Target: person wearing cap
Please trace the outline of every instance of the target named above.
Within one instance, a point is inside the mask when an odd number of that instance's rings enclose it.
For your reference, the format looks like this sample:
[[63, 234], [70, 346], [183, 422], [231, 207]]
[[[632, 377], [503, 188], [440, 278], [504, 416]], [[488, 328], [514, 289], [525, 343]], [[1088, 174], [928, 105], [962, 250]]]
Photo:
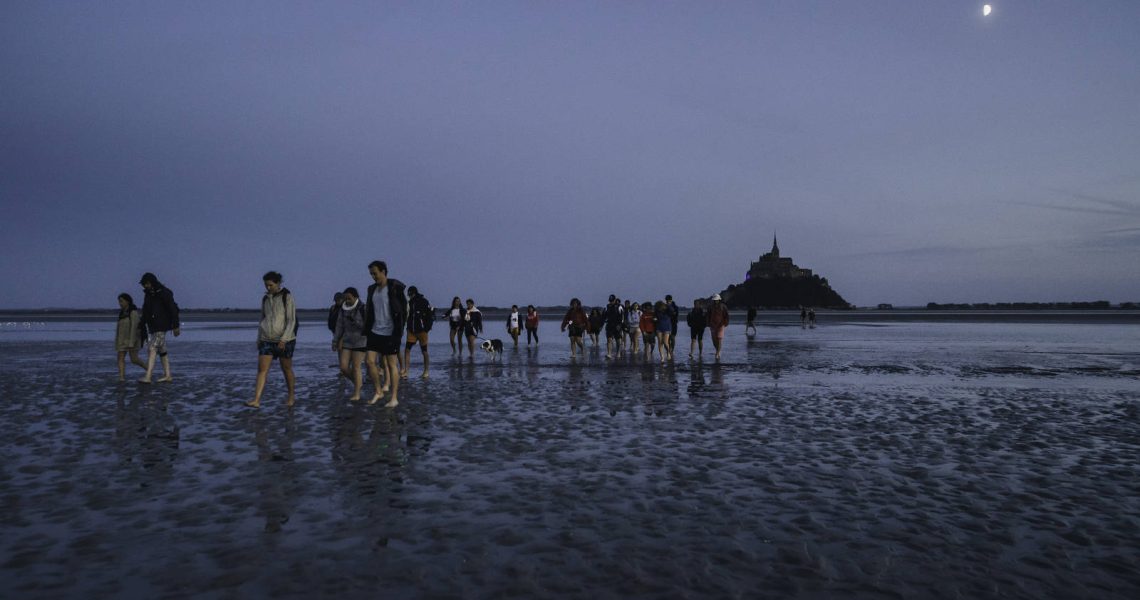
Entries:
[[724, 336], [725, 330], [729, 322], [729, 315], [728, 310], [719, 294], [715, 294], [712, 298], [713, 303], [709, 310], [707, 321], [711, 339], [715, 349], [715, 359], [719, 360], [721, 356], [721, 349]]
[[180, 335], [179, 309], [174, 300], [172, 291], [161, 284], [153, 273], [147, 272], [140, 278], [140, 283], [144, 291], [144, 300], [142, 312], [142, 324], [147, 332], [148, 358], [146, 372], [143, 378], [139, 379], [139, 383], [151, 384], [156, 358], [160, 358], [163, 369], [163, 375], [157, 382], [171, 382], [172, 378], [166, 343], [166, 331], [172, 331], [175, 337]]

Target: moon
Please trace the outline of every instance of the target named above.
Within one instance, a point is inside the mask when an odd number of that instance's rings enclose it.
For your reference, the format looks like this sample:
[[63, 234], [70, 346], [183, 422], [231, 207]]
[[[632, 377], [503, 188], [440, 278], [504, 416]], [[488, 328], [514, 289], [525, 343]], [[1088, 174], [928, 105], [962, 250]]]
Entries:
[[983, 16], [988, 16], [991, 14], [992, 10], [992, 6], [989, 4], [985, 4], [983, 7]]

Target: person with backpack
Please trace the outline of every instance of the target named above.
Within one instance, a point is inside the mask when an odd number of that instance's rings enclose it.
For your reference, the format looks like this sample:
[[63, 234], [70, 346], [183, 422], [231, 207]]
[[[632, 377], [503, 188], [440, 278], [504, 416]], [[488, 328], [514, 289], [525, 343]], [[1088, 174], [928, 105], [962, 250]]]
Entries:
[[[339, 320], [339, 314], [343, 300], [344, 300], [342, 291], [334, 293], [333, 302], [328, 311], [327, 327], [331, 333], [335, 334], [336, 327]], [[338, 360], [337, 364], [331, 365], [334, 368], [340, 368], [340, 361]], [[337, 351], [334, 344], [333, 352]]]
[[570, 302], [570, 306], [561, 324], [561, 331], [569, 330], [571, 358], [575, 357], [575, 348], [581, 349], [582, 355], [585, 358], [585, 350], [582, 338], [586, 331], [589, 325], [589, 319], [578, 298], [572, 298]]
[[286, 407], [293, 407], [295, 399], [295, 379], [292, 364], [298, 326], [295, 301], [289, 290], [281, 286], [282, 274], [270, 270], [262, 277], [266, 292], [261, 301], [261, 319], [259, 324], [257, 345], [258, 351], [258, 368], [254, 398], [245, 405], [252, 408], [259, 408], [262, 395], [265, 387], [269, 369], [274, 359], [278, 359], [286, 382], [288, 395], [286, 402]]
[[167, 350], [166, 332], [171, 331], [176, 338], [180, 335], [179, 307], [174, 300], [172, 291], [161, 284], [154, 274], [147, 272], [139, 279], [144, 291], [144, 301], [141, 317], [141, 321], [148, 339], [148, 358], [146, 372], [143, 378], [139, 379], [139, 383], [151, 384], [156, 358], [161, 358], [164, 376], [156, 381], [161, 382], [172, 382], [172, 377]]
[[141, 315], [131, 296], [126, 293], [122, 293], [118, 296], [119, 312], [116, 331], [115, 344], [117, 352], [117, 362], [120, 382], [125, 381], [125, 362], [129, 353], [131, 363], [146, 370], [146, 365], [139, 357], [138, 352], [145, 338], [145, 330], [141, 325]]
[[410, 365], [410, 350], [416, 343], [420, 344], [423, 361], [423, 372], [420, 378], [427, 379], [429, 375], [428, 335], [432, 327], [434, 319], [434, 310], [430, 303], [418, 290], [415, 286], [409, 286], [408, 291], [409, 316], [407, 326], [407, 333], [403, 361], [404, 365], [401, 374], [401, 378], [407, 378]]
[[623, 334], [622, 329], [624, 321], [624, 311], [620, 302], [615, 295], [611, 294], [603, 313], [603, 318], [605, 331], [607, 342], [605, 358], [609, 359], [618, 354], [621, 349], [621, 338]]
[[625, 324], [625, 328], [629, 338], [630, 356], [636, 356], [639, 350], [639, 345], [642, 334], [640, 330], [641, 308], [640, 303], [632, 302], [626, 311]]
[[695, 299], [693, 307], [687, 315], [687, 323], [690, 329], [691, 339], [689, 358], [692, 359], [694, 347], [699, 348], [699, 358], [703, 358], [703, 338], [704, 332], [707, 326], [707, 315], [704, 308], [704, 301], [701, 299]]

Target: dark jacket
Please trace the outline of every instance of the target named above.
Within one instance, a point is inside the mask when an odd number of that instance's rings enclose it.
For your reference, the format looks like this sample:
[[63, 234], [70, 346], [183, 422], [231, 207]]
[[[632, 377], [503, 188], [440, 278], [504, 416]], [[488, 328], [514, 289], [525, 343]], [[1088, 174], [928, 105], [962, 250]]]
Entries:
[[411, 333], [417, 333], [430, 331], [432, 323], [434, 319], [434, 312], [428, 300], [422, 294], [419, 294], [409, 299], [409, 314], [407, 322], [407, 331]]
[[481, 311], [477, 308], [465, 310], [464, 325], [464, 331], [466, 335], [475, 337], [482, 333], [483, 329], [483, 325]]
[[603, 315], [604, 321], [607, 328], [617, 328], [621, 327], [624, 321], [624, 308], [619, 304], [607, 304], [604, 310]]
[[341, 309], [341, 303], [337, 302], [330, 307], [328, 315], [327, 326], [330, 331], [335, 333]]
[[695, 307], [687, 314], [687, 323], [691, 329], [704, 329], [707, 325], [707, 316], [704, 309]]
[[144, 291], [144, 302], [142, 310], [142, 323], [149, 334], [168, 331], [180, 328], [179, 309], [174, 300], [171, 290], [159, 284]]
[[[388, 297], [393, 323], [393, 335], [399, 335], [403, 332], [407, 319], [408, 311], [407, 300], [405, 294], [405, 285], [398, 280], [389, 278], [387, 283]], [[372, 332], [375, 320], [373, 297], [379, 286], [374, 283], [368, 287], [366, 295], [367, 306], [365, 324], [365, 333]]]

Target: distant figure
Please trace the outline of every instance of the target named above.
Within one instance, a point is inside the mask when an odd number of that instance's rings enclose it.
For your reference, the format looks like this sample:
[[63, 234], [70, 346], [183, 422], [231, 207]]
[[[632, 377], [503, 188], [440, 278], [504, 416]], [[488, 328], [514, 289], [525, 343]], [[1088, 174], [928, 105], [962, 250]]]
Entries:
[[353, 382], [354, 391], [349, 401], [360, 401], [363, 381], [363, 371], [361, 364], [365, 361], [367, 353], [367, 337], [365, 328], [366, 310], [364, 303], [360, 301], [358, 291], [353, 286], [345, 289], [342, 295], [343, 302], [338, 313], [337, 323], [334, 330], [333, 348], [339, 352], [339, 366], [341, 375]]
[[625, 329], [629, 338], [629, 344], [631, 356], [634, 356], [638, 353], [639, 343], [642, 334], [639, 328], [641, 315], [640, 303], [633, 302], [626, 311], [626, 320]]
[[407, 378], [410, 367], [410, 351], [417, 343], [420, 345], [423, 362], [423, 371], [420, 378], [425, 379], [429, 378], [429, 334], [434, 322], [434, 310], [429, 301], [418, 290], [415, 286], [409, 286], [408, 291], [408, 307], [407, 336], [404, 350], [402, 378]]
[[669, 351], [670, 349], [670, 359], [672, 359], [673, 351], [675, 349], [676, 339], [676, 333], [679, 326], [679, 306], [675, 303], [670, 293], [665, 296], [665, 303], [674, 329], [671, 333]]
[[602, 316], [604, 324], [607, 341], [606, 352], [606, 358], [609, 359], [618, 354], [621, 348], [621, 340], [623, 336], [622, 328], [624, 323], [624, 310], [616, 296], [611, 294]]
[[711, 339], [715, 349], [715, 360], [721, 359], [722, 344], [726, 328], [729, 323], [729, 312], [718, 293], [712, 297], [713, 303], [709, 310], [708, 319], [708, 325]]
[[525, 319], [525, 325], [527, 336], [527, 344], [529, 347], [532, 337], [536, 346], [539, 342], [538, 334], [539, 316], [534, 305], [528, 305], [527, 315]]
[[695, 299], [692, 308], [687, 316], [687, 323], [690, 329], [691, 339], [689, 358], [692, 359], [694, 347], [699, 348], [699, 357], [703, 359], [703, 338], [704, 332], [707, 326], [707, 315], [704, 309], [704, 302], [700, 299]]
[[807, 320], [808, 316], [807, 309], [801, 305], [800, 316], [801, 324], [801, 328], [807, 328]]
[[594, 347], [597, 347], [599, 343], [599, 335], [602, 329], [603, 323], [603, 319], [601, 311], [597, 308], [593, 308], [589, 314], [588, 319], [588, 333]]
[[481, 311], [476, 306], [472, 299], [466, 299], [467, 308], [464, 314], [464, 333], [468, 342], [469, 352], [470, 358], [474, 359], [475, 343], [476, 339], [483, 332], [483, 327]]
[[813, 307], [808, 310], [807, 320], [809, 328], [814, 329], [816, 326], [816, 314]]
[[117, 363], [120, 383], [125, 381], [125, 359], [129, 353], [131, 363], [144, 369], [148, 367], [139, 357], [138, 352], [145, 338], [145, 330], [141, 324], [141, 315], [131, 296], [125, 292], [118, 295], [119, 312], [116, 330], [115, 345], [117, 353]]
[[750, 337], [754, 336], [756, 334], [755, 319], [757, 315], [757, 308], [754, 306], [750, 306], [747, 310], [746, 323], [746, 335]]
[[157, 382], [168, 382], [172, 381], [166, 342], [166, 332], [171, 330], [176, 338], [180, 335], [179, 307], [174, 300], [172, 291], [161, 284], [154, 274], [148, 272], [143, 275], [140, 282], [144, 290], [144, 302], [142, 310], [141, 320], [148, 338], [148, 358], [146, 372], [143, 378], [139, 379], [139, 383], [151, 384], [156, 358], [160, 356], [164, 374]]
[[662, 301], [658, 301], [655, 306], [656, 327], [658, 343], [658, 350], [662, 363], [673, 358], [672, 346], [673, 328], [674, 323], [672, 316], [672, 311], [667, 303]]
[[518, 341], [522, 328], [522, 319], [517, 305], [512, 305], [511, 311], [506, 320], [506, 330], [513, 340], [515, 349], [518, 347]]
[[[327, 326], [330, 332], [335, 334], [335, 331], [338, 320], [340, 308], [343, 301], [343, 292], [335, 292], [333, 299], [333, 303], [328, 311]], [[335, 368], [340, 367], [339, 360], [338, 363], [330, 366]], [[336, 351], [335, 346], [332, 350]]]
[[460, 297], [456, 296], [453, 300], [447, 316], [449, 321], [449, 340], [452, 348], [453, 354], [458, 350], [459, 356], [462, 357], [463, 341], [462, 332], [463, 328], [465, 311], [462, 304]]
[[[618, 352], [623, 352], [628, 345], [631, 339], [630, 332], [631, 331], [629, 318], [629, 314], [632, 308], [632, 303], [627, 298], [623, 304], [623, 323], [621, 329], [622, 333], [621, 340], [621, 348]], [[636, 329], [636, 321], [634, 321], [634, 329]]]
[[589, 320], [578, 298], [572, 298], [570, 302], [570, 306], [561, 324], [561, 331], [569, 330], [571, 357], [575, 357], [575, 347], [580, 348], [584, 357], [584, 346], [582, 338], [589, 324]]
[[639, 321], [639, 330], [641, 334], [644, 347], [644, 356], [645, 360], [649, 360], [656, 345], [656, 317], [653, 304], [650, 300], [640, 305], [642, 308]]
[[287, 407], [293, 406], [295, 399], [295, 377], [292, 368], [292, 362], [296, 341], [296, 308], [295, 301], [288, 289], [281, 286], [282, 277], [280, 273], [269, 271], [262, 277], [266, 292], [261, 301], [261, 318], [258, 331], [258, 367], [254, 398], [245, 405], [252, 408], [259, 408], [261, 399], [266, 383], [269, 367], [274, 359], [278, 359], [286, 382], [288, 395], [286, 402]]
[[[366, 291], [366, 314], [367, 360], [371, 378], [376, 388], [376, 392], [368, 404], [374, 404], [390, 391], [391, 395], [384, 408], [393, 408], [398, 405], [399, 371], [399, 347], [408, 313], [404, 284], [388, 276], [388, 267], [384, 261], [376, 260], [369, 264], [369, 272], [374, 282]], [[385, 371], [386, 387], [381, 387], [380, 367]]]

